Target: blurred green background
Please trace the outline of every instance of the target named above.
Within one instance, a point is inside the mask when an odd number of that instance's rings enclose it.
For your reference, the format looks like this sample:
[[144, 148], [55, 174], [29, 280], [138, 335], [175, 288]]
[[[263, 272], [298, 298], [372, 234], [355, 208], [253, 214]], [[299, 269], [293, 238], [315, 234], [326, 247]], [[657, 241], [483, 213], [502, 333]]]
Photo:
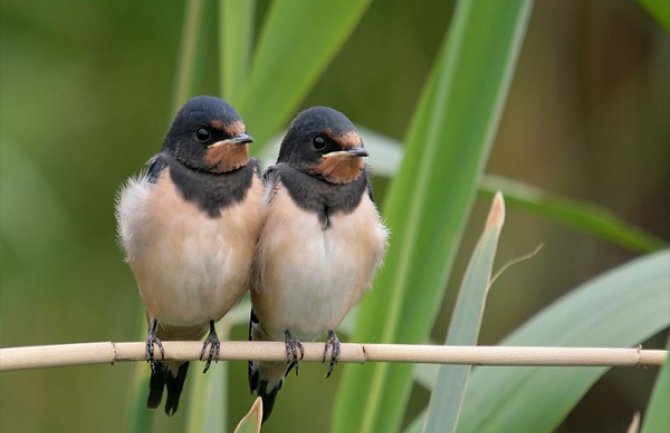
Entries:
[[[0, 14], [0, 126], [1, 346], [135, 339], [140, 335], [141, 305], [134, 282], [115, 239], [114, 198], [119, 185], [158, 150], [173, 113], [173, 93], [184, 9], [182, 2], [79, 1], [36, 2], [2, 0]], [[522, 180], [546, 190], [600, 205], [655, 235], [668, 239], [668, 182], [670, 172], [670, 39], [637, 3], [629, 0], [591, 1], [541, 1], [535, 5], [487, 172]], [[374, 1], [345, 45], [301, 106], [326, 104], [344, 112], [356, 123], [402, 140], [452, 12], [452, 2]], [[635, 257], [635, 253], [568, 230], [534, 215], [510, 208], [497, 259], [500, 264], [545, 243], [540, 255], [509, 270], [496, 283], [489, 298], [480, 344], [494, 344], [544, 305], [590, 277]], [[118, 432], [124, 429], [133, 365], [119, 364], [4, 373], [0, 377], [0, 427], [1, 431], [60, 432]], [[645, 407], [657, 369], [614, 369], [601, 380], [563, 423], [561, 432], [625, 431], [632, 413]], [[305, 365], [281, 392], [273, 417], [263, 431], [322, 431], [328, 420], [339, 374], [325, 382], [321, 365]], [[246, 365], [230, 364], [230, 425], [241, 417], [253, 400], [246, 387]], [[215, 18], [209, 15], [204, 24], [212, 31], [207, 41], [202, 93], [218, 94]], [[481, 228], [488, 203], [484, 201], [476, 205], [450, 285], [458, 286], [465, 262]], [[154, 431], [175, 432], [183, 430], [184, 410], [171, 419], [159, 413]], [[443, 341], [456, 290], [450, 290], [433, 335]], [[413, 390], [411, 414], [425, 405], [429, 394], [418, 386]], [[384, 200], [385, 182], [376, 180], [378, 201]], [[659, 335], [644, 345], [660, 348], [665, 340]], [[259, 1], [257, 22], [261, 22], [268, 2]], [[239, 326], [232, 337], [245, 339], [245, 326]], [[307, 61], [285, 53], [289, 62]]]

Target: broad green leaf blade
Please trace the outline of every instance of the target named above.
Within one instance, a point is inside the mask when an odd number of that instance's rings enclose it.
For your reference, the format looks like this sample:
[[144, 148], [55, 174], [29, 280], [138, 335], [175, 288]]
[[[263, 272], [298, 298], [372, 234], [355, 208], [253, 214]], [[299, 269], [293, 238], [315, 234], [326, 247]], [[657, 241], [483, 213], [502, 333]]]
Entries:
[[202, 54], [203, 48], [204, 33], [203, 18], [208, 11], [211, 2], [203, 0], [187, 0], [185, 7], [185, 14], [177, 66], [177, 74], [174, 92], [173, 108], [175, 111], [191, 97], [195, 94], [202, 73], [204, 57]]
[[570, 199], [554, 196], [540, 189], [524, 183], [496, 176], [488, 175], [483, 180], [480, 187], [482, 193], [488, 196], [499, 190], [503, 191], [509, 205], [524, 209], [536, 214], [542, 215], [576, 230], [589, 234], [630, 249], [643, 252], [650, 252], [667, 246], [664, 241], [628, 224], [606, 210], [590, 204]]
[[220, 51], [219, 56], [220, 64], [219, 68], [221, 76], [220, 80], [222, 96], [230, 103], [235, 106], [246, 82], [251, 55], [253, 42], [254, 16], [256, 8], [256, 0], [219, 0], [219, 27]]
[[[668, 356], [665, 361], [656, 380], [650, 402], [644, 417], [642, 433], [647, 433], [666, 432], [670, 431], [670, 356]], [[670, 338], [665, 348], [670, 351]]]
[[[448, 275], [498, 123], [525, 30], [531, 3], [525, 0], [501, 2], [492, 0], [474, 1], [458, 1], [452, 23], [412, 123], [402, 167], [391, 186], [384, 211], [392, 236], [385, 266], [375, 279], [375, 289], [367, 295], [360, 310], [358, 328], [351, 339], [362, 342], [420, 343], [426, 339], [443, 295]], [[346, 366], [334, 410], [332, 432], [339, 433], [355, 431], [363, 433], [399, 431], [411, 385], [411, 365], [380, 363], [373, 366]]]
[[[477, 345], [495, 256], [501, 230], [504, 223], [505, 213], [503, 198], [498, 192], [494, 198], [485, 228], [476, 246], [466, 271], [456, 303], [445, 344], [450, 345]], [[436, 385], [431, 396], [426, 424], [423, 431], [427, 433], [450, 433], [455, 431], [463, 398], [471, 368], [469, 365], [442, 365], [440, 369]]]
[[658, 23], [666, 32], [670, 33], [670, 2], [666, 0], [637, 0], [640, 4]]
[[369, 4], [371, 0], [278, 0], [272, 2], [260, 35], [248, 80], [240, 97], [236, 102], [238, 110], [248, 125], [253, 125], [252, 134], [262, 149], [267, 140], [281, 128], [293, 113], [350, 34]]
[[249, 412], [240, 421], [235, 429], [234, 433], [259, 433], [261, 428], [262, 423], [263, 409], [262, 399], [258, 396], [252, 405], [252, 406]]
[[[627, 347], [635, 345], [670, 325], [670, 292], [668, 286], [670, 279], [670, 250], [664, 250], [644, 257], [614, 269], [584, 284], [537, 314], [500, 344], [511, 346], [536, 346]], [[603, 367], [480, 367], [473, 372], [463, 403], [458, 433], [478, 433], [512, 431], [518, 433], [531, 432], [535, 433], [552, 432], [588, 390], [608, 369]]]

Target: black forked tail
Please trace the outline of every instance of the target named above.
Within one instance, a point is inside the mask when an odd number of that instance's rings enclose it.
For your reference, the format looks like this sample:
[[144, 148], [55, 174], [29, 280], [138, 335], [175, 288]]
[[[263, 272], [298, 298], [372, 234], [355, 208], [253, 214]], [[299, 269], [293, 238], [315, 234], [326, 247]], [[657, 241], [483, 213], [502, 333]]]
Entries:
[[257, 389], [257, 395], [262, 398], [263, 404], [263, 417], [262, 422], [264, 423], [270, 417], [277, 395], [283, 384], [282, 380], [271, 389], [267, 390], [269, 383], [268, 381], [261, 380]]
[[150, 388], [147, 404], [148, 408], [155, 409], [160, 405], [162, 399], [163, 391], [165, 383], [165, 374], [166, 366], [160, 362], [156, 362], [155, 367], [152, 371], [149, 386], [149, 390]]
[[152, 409], [157, 408], [160, 404], [162, 399], [164, 387], [167, 388], [167, 398], [165, 406], [165, 413], [170, 416], [177, 411], [180, 397], [188, 371], [189, 363], [187, 362], [180, 365], [175, 377], [169, 366], [157, 361], [155, 370], [152, 372], [149, 386], [150, 390], [147, 402], [147, 406]]
[[[263, 400], [263, 424], [270, 417], [277, 395], [283, 384], [283, 380], [275, 381], [277, 380], [268, 381], [267, 378], [261, 378], [258, 362], [253, 361], [248, 361], [248, 381], [251, 394], [255, 392]], [[248, 337], [249, 341], [253, 341], [254, 329], [260, 325], [253, 309], [251, 309], [249, 325], [249, 333]]]
[[[249, 360], [248, 363], [248, 379], [250, 391], [252, 393], [258, 389], [259, 372], [257, 364], [253, 361]], [[254, 311], [252, 307], [250, 314], [248, 333], [248, 341], [253, 341], [253, 336], [254, 328], [259, 325], [259, 323]]]

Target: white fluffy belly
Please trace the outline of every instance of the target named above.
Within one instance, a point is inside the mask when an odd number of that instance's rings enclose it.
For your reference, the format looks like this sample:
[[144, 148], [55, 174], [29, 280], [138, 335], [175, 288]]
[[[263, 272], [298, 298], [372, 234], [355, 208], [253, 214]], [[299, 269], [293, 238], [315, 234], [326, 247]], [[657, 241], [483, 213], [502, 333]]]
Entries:
[[250, 264], [253, 258], [255, 239], [262, 223], [262, 188], [255, 178], [250, 196], [241, 204], [234, 204], [224, 209], [220, 218], [211, 218], [194, 204], [184, 201], [170, 180], [166, 168], [154, 185], [143, 179], [130, 182], [122, 191], [117, 208], [120, 236], [130, 265], [135, 275], [149, 318], [157, 318], [163, 325], [190, 326], [218, 320], [236, 303], [248, 288]]
[[386, 229], [381, 225], [377, 212], [369, 198], [365, 195], [359, 208], [351, 214], [337, 214], [331, 217], [329, 228], [325, 230], [315, 214], [297, 208], [284, 189], [280, 188], [273, 200], [259, 245], [259, 270], [252, 297], [255, 310], [264, 329], [274, 339], [283, 340], [285, 330], [289, 330], [301, 340], [314, 340], [324, 333], [337, 327], [351, 307], [358, 302], [365, 288], [369, 286], [376, 267], [380, 264], [385, 247]]

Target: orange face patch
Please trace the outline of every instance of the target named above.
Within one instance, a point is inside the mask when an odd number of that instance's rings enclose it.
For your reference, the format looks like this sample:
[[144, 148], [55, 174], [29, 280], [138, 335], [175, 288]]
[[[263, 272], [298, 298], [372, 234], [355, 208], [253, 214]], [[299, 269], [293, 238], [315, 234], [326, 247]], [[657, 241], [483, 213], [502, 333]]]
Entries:
[[220, 120], [216, 119], [210, 122], [210, 126], [214, 129], [222, 131], [228, 135], [228, 136], [233, 137], [243, 133], [247, 130], [243, 122], [240, 121], [236, 121], [226, 124]]
[[218, 172], [227, 172], [244, 167], [247, 163], [249, 158], [247, 145], [242, 145], [232, 142], [225, 142], [208, 149], [204, 158], [207, 163], [211, 166], [213, 171]]
[[351, 131], [336, 137], [336, 141], [342, 149], [348, 149], [361, 146], [362, 144], [362, 140], [359, 134], [355, 131]]
[[314, 167], [314, 171], [329, 182], [336, 184], [343, 184], [351, 182], [359, 178], [364, 167], [364, 163], [361, 157], [354, 157], [344, 154], [342, 155], [334, 155], [328, 158], [322, 160]]

